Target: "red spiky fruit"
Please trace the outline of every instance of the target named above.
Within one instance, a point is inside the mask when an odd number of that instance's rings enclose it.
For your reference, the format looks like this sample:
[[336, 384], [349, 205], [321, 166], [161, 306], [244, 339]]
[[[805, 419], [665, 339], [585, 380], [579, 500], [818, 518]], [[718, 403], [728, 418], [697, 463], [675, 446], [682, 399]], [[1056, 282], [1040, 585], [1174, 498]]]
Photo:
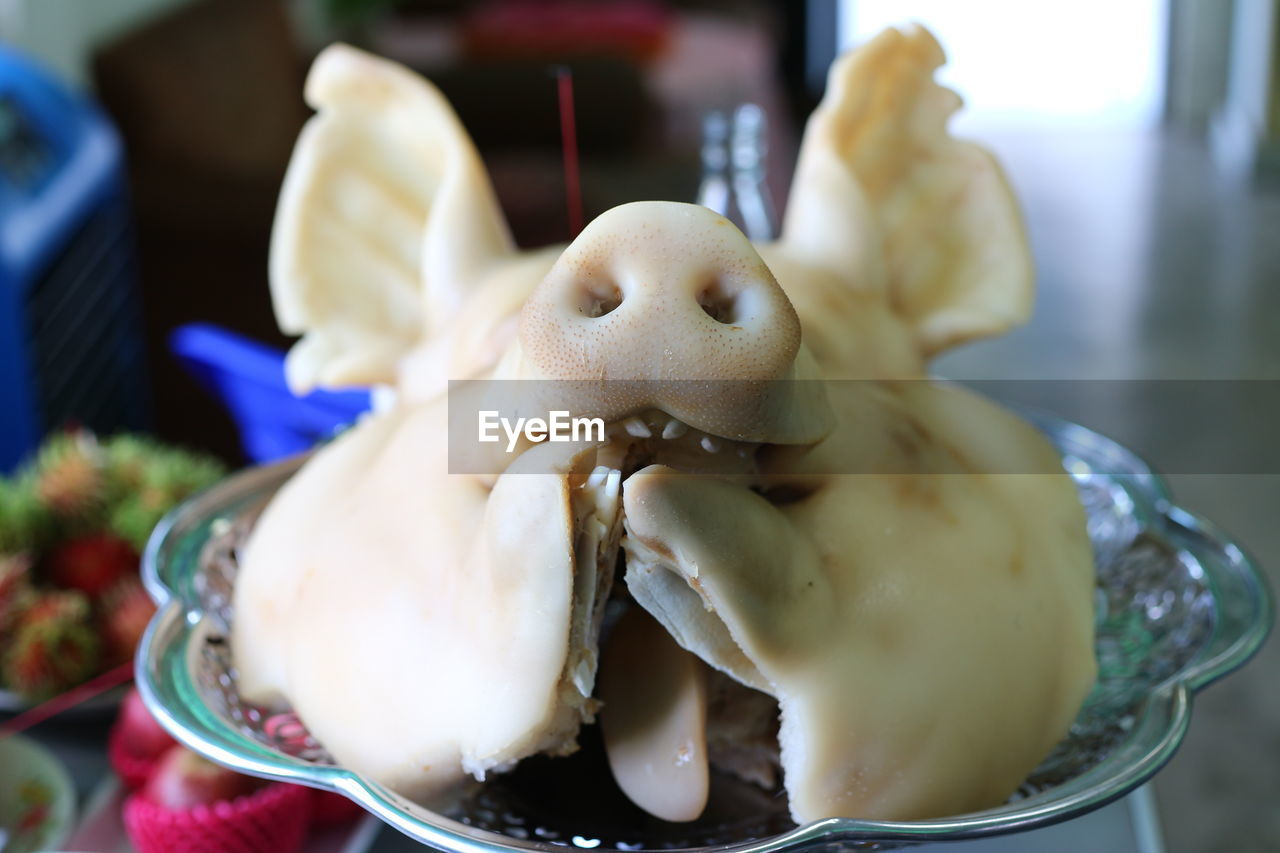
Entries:
[[44, 565], [49, 581], [57, 587], [79, 591], [95, 600], [123, 580], [137, 577], [139, 557], [129, 542], [107, 533], [95, 533], [69, 540], [57, 546], [47, 557]]
[[15, 627], [21, 612], [29, 606], [34, 593], [29, 580], [30, 558], [24, 554], [0, 555], [0, 638], [6, 638]]
[[155, 605], [137, 577], [125, 577], [103, 595], [100, 606], [100, 622], [105, 655], [109, 663], [123, 663], [134, 656], [139, 641], [156, 609]]
[[34, 702], [45, 699], [80, 683], [97, 672], [100, 644], [90, 622], [89, 602], [80, 592], [58, 591], [35, 596], [33, 603], [19, 616], [12, 638], [4, 655], [2, 673], [5, 685]]
[[104, 498], [103, 453], [95, 437], [86, 430], [74, 430], [51, 437], [43, 445], [36, 458], [32, 471], [36, 496], [55, 514], [68, 518], [85, 517], [99, 508]]

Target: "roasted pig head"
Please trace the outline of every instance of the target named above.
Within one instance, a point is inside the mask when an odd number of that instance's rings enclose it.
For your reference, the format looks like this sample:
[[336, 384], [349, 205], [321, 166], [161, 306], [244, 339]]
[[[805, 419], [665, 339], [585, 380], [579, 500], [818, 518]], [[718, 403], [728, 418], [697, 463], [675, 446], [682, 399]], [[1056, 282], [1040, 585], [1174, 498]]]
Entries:
[[[946, 347], [1004, 330], [1025, 318], [1032, 302], [1030, 257], [1015, 202], [992, 156], [946, 131], [959, 99], [932, 80], [943, 53], [928, 32], [917, 27], [888, 31], [835, 63], [825, 100], [808, 123], [781, 238], [754, 246], [725, 218], [695, 205], [643, 201], [604, 212], [566, 247], [516, 251], [472, 144], [438, 91], [404, 69], [340, 46], [318, 58], [306, 91], [318, 113], [303, 133], [285, 184], [272, 251], [272, 287], [282, 328], [302, 335], [287, 364], [294, 388], [372, 384], [393, 388], [395, 402], [315, 453], [261, 514], [242, 552], [232, 640], [243, 696], [258, 703], [289, 702], [340, 763], [412, 797], [429, 800], [535, 753], [565, 754], [599, 710], [612, 773], [633, 801], [668, 821], [697, 818], [707, 801], [712, 765], [767, 785], [781, 774], [794, 818], [927, 819], [1000, 804], [1066, 732], [1094, 678], [1091, 556], [1081, 505], [1051, 446], [1025, 422], [973, 394], [927, 380], [927, 360]], [[466, 420], [485, 407], [514, 416], [558, 410], [600, 421], [598, 434], [561, 443], [529, 432], [502, 448], [478, 443]], [[604, 604], [612, 598], [625, 615], [606, 625]]]

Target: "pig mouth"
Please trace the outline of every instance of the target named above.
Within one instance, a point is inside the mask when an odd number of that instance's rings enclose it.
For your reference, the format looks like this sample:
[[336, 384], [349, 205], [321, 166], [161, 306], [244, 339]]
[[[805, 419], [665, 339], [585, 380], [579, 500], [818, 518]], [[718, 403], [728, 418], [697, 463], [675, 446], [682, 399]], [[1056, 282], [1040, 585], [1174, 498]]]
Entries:
[[756, 472], [756, 455], [761, 443], [728, 439], [698, 429], [659, 409], [650, 409], [606, 426], [605, 442], [594, 450], [594, 463], [570, 475], [571, 506], [574, 523], [575, 609], [570, 646], [573, 651], [561, 683], [571, 686], [576, 700], [590, 703], [597, 660], [597, 645], [604, 623], [606, 603], [623, 598], [632, 606], [623, 584], [615, 583], [625, 525], [622, 495], [627, 479], [640, 470], [656, 463], [686, 474], [731, 478], [749, 488]]
[[[606, 441], [594, 450], [593, 464], [584, 465], [569, 477], [574, 527], [574, 603], [568, 655], [560, 682], [560, 697], [581, 710], [583, 721], [591, 721], [602, 708], [597, 689], [602, 650], [611, 640], [614, 625], [630, 611], [649, 609], [630, 592], [620, 573], [625, 569], [628, 550], [644, 553], [642, 542], [623, 546], [627, 533], [623, 494], [630, 476], [655, 464], [690, 476], [709, 476], [740, 483], [743, 489], [755, 489], [760, 442], [732, 440], [699, 429], [656, 407], [606, 425]], [[739, 683], [698, 660], [693, 652], [674, 649], [674, 654], [684, 654], [720, 698], [707, 715], [704, 729], [696, 735], [716, 768], [769, 789], [775, 785], [778, 762], [776, 699], [758, 691], [760, 685]], [[749, 749], [738, 743], [742, 731], [751, 733]], [[648, 805], [628, 792], [634, 803], [648, 810]], [[644, 680], [643, 674], [628, 674], [628, 678]], [[739, 732], [731, 738], [722, 737], [724, 732]], [[606, 737], [606, 751], [613, 749]], [[573, 739], [560, 737], [562, 744]]]

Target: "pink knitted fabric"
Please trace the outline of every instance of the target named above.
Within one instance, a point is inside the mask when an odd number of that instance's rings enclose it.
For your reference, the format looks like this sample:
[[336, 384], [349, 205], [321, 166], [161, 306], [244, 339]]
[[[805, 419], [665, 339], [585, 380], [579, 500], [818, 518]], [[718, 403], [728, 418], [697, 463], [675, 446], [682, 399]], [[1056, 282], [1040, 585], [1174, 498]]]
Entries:
[[128, 789], [133, 790], [142, 786], [158, 763], [160, 756], [148, 758], [140, 757], [129, 750], [124, 741], [122, 728], [117, 725], [110, 730], [108, 741], [108, 757], [112, 767]]
[[130, 840], [140, 853], [292, 853], [300, 848], [306, 835], [312, 801], [311, 791], [304, 787], [282, 783], [273, 783], [249, 795], [185, 810], [173, 810], [157, 805], [136, 792], [127, 799], [124, 809], [124, 823]]

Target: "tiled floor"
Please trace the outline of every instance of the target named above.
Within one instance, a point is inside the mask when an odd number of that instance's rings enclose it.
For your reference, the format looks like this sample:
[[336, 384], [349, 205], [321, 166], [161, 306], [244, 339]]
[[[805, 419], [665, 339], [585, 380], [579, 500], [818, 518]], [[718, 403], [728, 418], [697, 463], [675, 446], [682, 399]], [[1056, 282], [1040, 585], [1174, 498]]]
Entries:
[[[1236, 185], [1220, 177], [1203, 147], [1194, 141], [1156, 134], [992, 132], [984, 137], [1000, 152], [1024, 205], [1040, 272], [1040, 298], [1034, 321], [1014, 334], [949, 354], [935, 366], [946, 376], [983, 378], [1272, 380], [1238, 396], [1234, 409], [1206, 418], [1135, 411], [1108, 429], [1133, 448], [1164, 447], [1167, 469], [1177, 469], [1183, 460], [1167, 448], [1209, 441], [1232, 449], [1230, 474], [1167, 472], [1179, 502], [1213, 520], [1241, 541], [1267, 570], [1273, 588], [1280, 588], [1280, 468], [1264, 460], [1280, 433], [1280, 409], [1273, 389], [1280, 386], [1280, 190]], [[1157, 778], [1156, 791], [1169, 853], [1228, 849], [1241, 853], [1280, 850], [1280, 644], [1273, 638], [1243, 671], [1210, 688], [1196, 702], [1190, 733], [1180, 752]], [[1209, 385], [1187, 384], [1192, 398]], [[1115, 382], [1117, 395], [1134, 386]]]

